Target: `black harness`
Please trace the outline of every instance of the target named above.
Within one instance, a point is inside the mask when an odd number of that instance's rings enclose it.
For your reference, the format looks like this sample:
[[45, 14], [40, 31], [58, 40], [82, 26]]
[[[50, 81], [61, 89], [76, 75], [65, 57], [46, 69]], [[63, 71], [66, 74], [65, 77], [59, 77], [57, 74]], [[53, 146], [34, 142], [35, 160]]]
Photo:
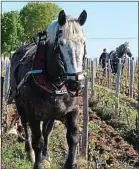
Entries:
[[[56, 52], [56, 59], [58, 63], [62, 68], [63, 74], [62, 81], [57, 87], [57, 84], [55, 84], [51, 83], [53, 87], [53, 89], [46, 89], [47, 92], [54, 96], [61, 95], [65, 95], [63, 94], [69, 93], [71, 97], [78, 96], [79, 96], [78, 81], [79, 81], [78, 76], [81, 74], [86, 74], [85, 67], [85, 62], [86, 48], [86, 44], [84, 47], [83, 65], [84, 70], [80, 72], [76, 73], [66, 73], [66, 66], [60, 48], [58, 41], [58, 39], [60, 31], [58, 30], [56, 34], [56, 37], [53, 50]], [[16, 87], [14, 91], [9, 95], [8, 103], [10, 104], [14, 98], [15, 97], [16, 97], [19, 92], [20, 88], [27, 82], [29, 76], [32, 75], [34, 77], [36, 75], [44, 73], [42, 70], [32, 70], [28, 72], [27, 72], [23, 79], [21, 81]], [[33, 41], [37, 46], [37, 49], [39, 45], [46, 45], [46, 31], [45, 31], [37, 33], [37, 36], [33, 37]], [[76, 84], [76, 90], [75, 94], [68, 89], [67, 78], [67, 76], [75, 76]], [[15, 67], [17, 68], [18, 66], [24, 62], [24, 58], [26, 57], [23, 57], [19, 62], [19, 64]], [[62, 84], [66, 85], [66, 89], [63, 89], [59, 90], [60, 86], [64, 85]], [[43, 86], [38, 85], [41, 87]]]

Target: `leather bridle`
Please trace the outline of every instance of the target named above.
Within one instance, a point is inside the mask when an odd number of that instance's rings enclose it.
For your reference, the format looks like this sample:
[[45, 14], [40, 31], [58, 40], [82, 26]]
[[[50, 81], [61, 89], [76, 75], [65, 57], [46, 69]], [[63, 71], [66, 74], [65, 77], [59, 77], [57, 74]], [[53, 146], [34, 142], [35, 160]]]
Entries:
[[[68, 91], [71, 96], [75, 96], [79, 95], [78, 84], [79, 78], [78, 80], [79, 75], [84, 74], [82, 75], [86, 75], [85, 66], [85, 62], [86, 50], [86, 46], [84, 43], [84, 50], [83, 63], [82, 67], [83, 65], [83, 71], [82, 71], [75, 73], [69, 73], [65, 72], [67, 71], [66, 65], [64, 60], [63, 55], [60, 49], [60, 44], [58, 42], [60, 31], [59, 29], [56, 34], [56, 36], [53, 49], [54, 53], [56, 53], [56, 60], [59, 65], [60, 63], [60, 67], [61, 67], [63, 71], [62, 76], [64, 77], [61, 77], [61, 75], [59, 80], [62, 82], [58, 84], [61, 85], [66, 84], [67, 88]], [[74, 76], [75, 78], [77, 89], [76, 88], [76, 93], [74, 94], [68, 89], [67, 78], [67, 76]], [[46, 43], [43, 42], [43, 38], [39, 37], [39, 42], [37, 42], [42, 44], [42, 45]], [[44, 37], [44, 33], [46, 36], [46, 31], [42, 31], [44, 32], [37, 34], [40, 36]], [[54, 83], [53, 85], [56, 87], [58, 86]], [[44, 40], [46, 41], [46, 37]]]
[[[86, 72], [85, 69], [85, 63], [86, 49], [86, 44], [84, 44], [84, 49], [83, 64], [83, 69], [85, 70], [75, 73], [66, 73], [66, 70], [64, 71], [64, 75], [67, 76], [75, 76], [75, 79], [78, 79], [78, 75], [83, 74]], [[63, 61], [63, 64], [65, 68], [66, 69], [66, 66], [64, 62], [63, 55], [60, 49], [60, 47], [58, 41], [59, 33], [59, 29], [56, 34], [56, 37], [54, 45], [54, 50], [58, 51], [57, 52], [58, 55], [59, 53], [62, 63]]]

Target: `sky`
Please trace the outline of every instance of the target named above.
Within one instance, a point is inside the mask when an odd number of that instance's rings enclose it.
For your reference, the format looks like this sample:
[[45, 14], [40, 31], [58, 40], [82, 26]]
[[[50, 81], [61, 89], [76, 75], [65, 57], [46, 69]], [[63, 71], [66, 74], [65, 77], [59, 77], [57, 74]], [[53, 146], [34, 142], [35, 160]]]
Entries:
[[[138, 57], [138, 2], [53, 2], [55, 3], [60, 7], [65, 10], [66, 14], [74, 16], [78, 18], [81, 12], [85, 9], [87, 12], [87, 20], [83, 28], [86, 38], [87, 52], [87, 56], [90, 58], [98, 58], [102, 52], [103, 48], [106, 48], [109, 52], [117, 47], [123, 43], [127, 41], [129, 42], [129, 46], [134, 57]], [[7, 12], [12, 10], [16, 10], [20, 11], [26, 4], [27, 6], [27, 2], [2, 2], [2, 13]]]

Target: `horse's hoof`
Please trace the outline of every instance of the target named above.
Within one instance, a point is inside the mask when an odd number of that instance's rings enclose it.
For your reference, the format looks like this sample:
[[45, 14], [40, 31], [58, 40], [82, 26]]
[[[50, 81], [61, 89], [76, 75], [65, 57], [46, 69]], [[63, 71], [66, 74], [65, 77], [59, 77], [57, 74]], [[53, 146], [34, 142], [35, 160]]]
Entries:
[[51, 166], [49, 161], [45, 159], [44, 160], [43, 159], [39, 165], [39, 169], [51, 169]]
[[44, 155], [46, 156], [42, 155], [42, 160], [46, 160], [50, 162], [51, 162], [50, 156], [48, 155]]
[[34, 163], [35, 161], [35, 156], [34, 151], [29, 152], [27, 154], [27, 158], [30, 162]]
[[69, 165], [64, 165], [64, 168], [62, 169], [77, 169], [77, 164], [75, 164], [71, 166]]
[[40, 169], [38, 165], [34, 164], [33, 169]]

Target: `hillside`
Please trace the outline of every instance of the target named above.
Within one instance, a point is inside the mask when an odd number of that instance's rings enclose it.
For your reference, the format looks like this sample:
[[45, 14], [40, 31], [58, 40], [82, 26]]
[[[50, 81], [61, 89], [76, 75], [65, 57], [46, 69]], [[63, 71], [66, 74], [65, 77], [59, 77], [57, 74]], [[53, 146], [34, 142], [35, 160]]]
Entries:
[[[137, 70], [135, 76], [136, 78], [134, 88], [135, 93], [133, 99], [129, 98], [128, 94], [126, 89], [130, 87], [127, 85], [125, 90], [125, 81], [127, 81], [126, 76], [123, 76], [121, 83], [121, 91], [119, 99], [119, 111], [117, 111], [117, 99], [115, 96], [114, 84], [109, 89], [107, 86], [107, 80], [99, 69], [99, 78], [98, 80], [96, 76], [95, 92], [95, 96], [91, 102], [89, 102], [89, 140], [88, 161], [83, 160], [81, 156], [81, 138], [78, 147], [78, 169], [131, 169], [135, 169], [139, 168], [139, 144], [138, 146], [139, 138], [139, 131], [137, 130], [138, 116], [138, 93], [137, 88], [138, 84], [137, 75]], [[23, 130], [18, 121], [18, 117], [13, 120], [13, 117], [15, 117], [16, 110], [14, 105], [6, 105], [5, 99], [3, 101], [2, 132], [2, 169], [27, 169], [31, 168], [31, 164], [27, 161], [24, 149], [24, 135]], [[66, 156], [67, 150], [67, 145], [65, 137], [66, 130], [62, 123], [56, 121], [51, 137], [50, 142], [50, 148], [51, 164], [47, 162], [47, 163], [43, 162], [46, 168], [57, 169], [62, 169], [63, 164]], [[79, 100], [81, 111], [79, 118], [79, 126], [80, 136], [82, 135], [83, 105], [81, 96]], [[9, 130], [10, 130], [12, 134], [8, 134]], [[90, 84], [89, 86], [89, 94], [90, 92]], [[102, 77], [102, 82], [100, 80]]]

